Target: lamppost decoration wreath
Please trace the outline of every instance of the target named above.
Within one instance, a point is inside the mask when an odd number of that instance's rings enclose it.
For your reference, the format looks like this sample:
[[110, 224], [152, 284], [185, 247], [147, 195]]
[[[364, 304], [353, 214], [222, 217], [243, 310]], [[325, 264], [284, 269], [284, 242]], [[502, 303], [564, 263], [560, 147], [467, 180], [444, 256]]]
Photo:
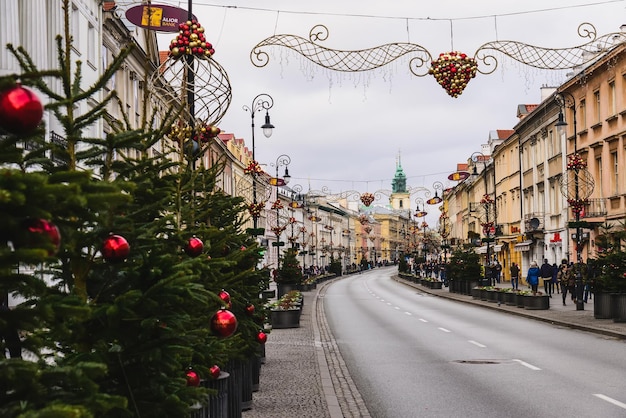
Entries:
[[[494, 54], [501, 54], [521, 63], [538, 69], [561, 70], [582, 66], [594, 60], [598, 50], [605, 50], [626, 40], [626, 34], [619, 32], [598, 36], [595, 27], [589, 23], [582, 23], [578, 28], [578, 36], [588, 41], [580, 45], [563, 48], [547, 48], [510, 40], [486, 42], [477, 49], [473, 57], [458, 51], [443, 52], [435, 59], [425, 47], [412, 43], [390, 43], [366, 49], [354, 50], [345, 50], [331, 49], [320, 45], [319, 42], [328, 40], [329, 34], [328, 28], [323, 25], [316, 25], [309, 31], [309, 40], [296, 35], [284, 34], [273, 35], [263, 40], [253, 47], [250, 54], [251, 63], [259, 68], [268, 65], [270, 55], [264, 51], [266, 47], [284, 47], [296, 52], [312, 62], [327, 69], [343, 72], [362, 72], [382, 67], [406, 55], [413, 55], [409, 62], [409, 69], [413, 75], [420, 77], [431, 74], [451, 97], [458, 97], [476, 73], [491, 74], [497, 69], [498, 61]], [[429, 62], [431, 68], [423, 69]]]

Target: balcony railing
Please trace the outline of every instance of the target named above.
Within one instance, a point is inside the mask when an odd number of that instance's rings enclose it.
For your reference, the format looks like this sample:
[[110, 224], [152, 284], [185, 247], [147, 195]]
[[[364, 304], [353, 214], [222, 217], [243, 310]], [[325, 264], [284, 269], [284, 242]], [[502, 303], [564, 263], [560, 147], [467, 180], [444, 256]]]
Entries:
[[607, 215], [606, 202], [606, 198], [591, 198], [593, 199], [588, 199], [588, 203], [585, 207], [581, 218], [587, 218], [602, 217]]

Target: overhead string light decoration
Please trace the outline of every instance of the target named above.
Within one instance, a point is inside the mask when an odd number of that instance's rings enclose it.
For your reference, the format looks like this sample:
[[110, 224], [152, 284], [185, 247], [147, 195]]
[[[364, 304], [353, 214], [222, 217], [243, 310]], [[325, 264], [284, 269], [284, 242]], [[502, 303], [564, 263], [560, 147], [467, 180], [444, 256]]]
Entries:
[[443, 52], [435, 59], [425, 47], [412, 43], [390, 43], [366, 49], [354, 50], [340, 50], [324, 47], [318, 43], [328, 40], [329, 32], [325, 25], [315, 25], [309, 33], [309, 40], [296, 35], [284, 34], [274, 35], [263, 40], [253, 47], [250, 56], [252, 64], [260, 68], [269, 64], [269, 55], [265, 49], [273, 46], [284, 47], [296, 52], [312, 62], [329, 70], [344, 72], [361, 72], [377, 69], [407, 55], [413, 55], [409, 62], [409, 69], [414, 76], [422, 77], [430, 73], [451, 97], [458, 97], [476, 73], [491, 74], [497, 69], [498, 61], [495, 54], [499, 53], [523, 64], [540, 69], [551, 70], [564, 70], [587, 64], [596, 58], [597, 54], [626, 41], [626, 33], [616, 32], [598, 36], [595, 27], [589, 23], [582, 23], [578, 28], [578, 35], [587, 41], [577, 46], [562, 48], [547, 48], [510, 40], [486, 42], [477, 49], [473, 57], [458, 51]]

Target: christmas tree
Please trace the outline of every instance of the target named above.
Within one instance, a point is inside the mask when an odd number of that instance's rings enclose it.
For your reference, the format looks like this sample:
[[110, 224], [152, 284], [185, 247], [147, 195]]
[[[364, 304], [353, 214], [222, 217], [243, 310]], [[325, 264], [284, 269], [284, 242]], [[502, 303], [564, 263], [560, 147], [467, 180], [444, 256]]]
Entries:
[[[121, 103], [113, 90], [86, 114], [75, 115], [75, 105], [98, 94], [125, 60], [130, 48], [122, 51], [92, 86], [80, 89], [81, 65], [70, 61], [71, 40], [67, 23], [64, 38], [58, 37], [59, 69], [38, 69], [24, 50], [8, 46], [23, 68], [21, 73], [0, 78], [0, 104], [8, 93], [26, 93], [26, 108], [7, 105], [0, 108], [0, 290], [4, 300], [0, 314], [1, 349], [11, 356], [0, 360], [0, 416], [68, 416], [83, 417], [186, 416], [191, 405], [206, 398], [206, 389], [187, 384], [187, 372], [190, 368], [202, 378], [208, 378], [211, 366], [255, 355], [258, 345], [256, 338], [263, 314], [258, 296], [267, 281], [267, 272], [255, 268], [260, 256], [255, 242], [241, 231], [246, 213], [242, 200], [219, 191], [215, 183], [223, 164], [205, 168], [197, 161], [203, 150], [189, 154], [181, 141], [169, 141], [169, 152], [150, 157], [149, 148], [168, 137], [172, 125], [180, 122], [181, 108], [172, 108], [146, 119], [143, 128], [133, 130], [127, 120], [110, 120], [106, 108]], [[49, 98], [46, 107], [63, 125], [63, 141], [48, 142], [36, 114], [39, 93]], [[227, 338], [211, 327], [213, 315], [227, 303], [219, 294], [223, 288], [231, 294], [230, 309], [237, 321], [236, 333]], [[88, 126], [106, 117], [111, 129], [103, 139], [84, 135]], [[59, 83], [61, 93], [50, 87], [52, 80]], [[8, 294], [17, 302], [8, 310]]]

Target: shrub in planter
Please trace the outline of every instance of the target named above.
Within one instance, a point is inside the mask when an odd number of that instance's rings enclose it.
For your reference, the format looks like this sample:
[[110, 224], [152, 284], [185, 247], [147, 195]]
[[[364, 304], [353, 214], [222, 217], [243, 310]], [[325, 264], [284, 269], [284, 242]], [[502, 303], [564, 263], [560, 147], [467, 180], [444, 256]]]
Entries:
[[447, 267], [446, 274], [449, 279], [455, 281], [464, 283], [458, 289], [459, 293], [470, 294], [471, 290], [469, 287], [468, 283], [478, 280], [481, 275], [481, 269], [479, 255], [471, 248], [469, 249], [458, 249], [454, 251]]

